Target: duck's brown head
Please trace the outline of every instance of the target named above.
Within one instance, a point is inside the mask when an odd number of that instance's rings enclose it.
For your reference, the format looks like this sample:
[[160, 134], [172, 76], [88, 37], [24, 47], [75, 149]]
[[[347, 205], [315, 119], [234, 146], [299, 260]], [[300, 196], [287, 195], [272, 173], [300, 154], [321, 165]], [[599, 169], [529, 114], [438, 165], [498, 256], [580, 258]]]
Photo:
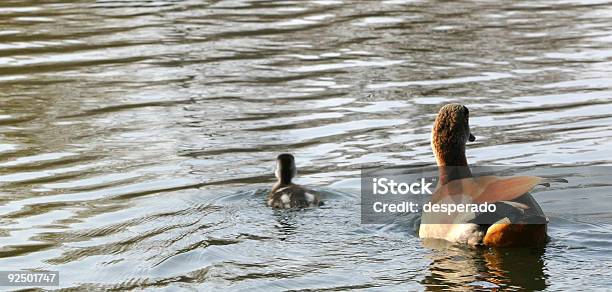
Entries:
[[275, 175], [279, 181], [280, 184], [291, 184], [292, 178], [296, 176], [297, 172], [297, 167], [296, 169], [295, 163], [294, 156], [288, 153], [284, 153], [277, 156], [277, 162], [276, 166]]
[[435, 120], [432, 132], [432, 137], [431, 146], [439, 166], [467, 166], [467, 160], [465, 156], [465, 146], [468, 141], [475, 141], [475, 137], [471, 134], [469, 124], [469, 111], [467, 107], [459, 104], [447, 104], [441, 108]]

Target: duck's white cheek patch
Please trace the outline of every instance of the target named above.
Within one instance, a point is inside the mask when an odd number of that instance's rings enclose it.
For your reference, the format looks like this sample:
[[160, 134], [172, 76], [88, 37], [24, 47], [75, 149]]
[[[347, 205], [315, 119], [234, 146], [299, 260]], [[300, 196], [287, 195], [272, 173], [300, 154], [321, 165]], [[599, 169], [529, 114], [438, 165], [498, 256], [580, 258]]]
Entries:
[[283, 194], [280, 198], [281, 202], [285, 204], [288, 204], [290, 201], [289, 195], [287, 194]]

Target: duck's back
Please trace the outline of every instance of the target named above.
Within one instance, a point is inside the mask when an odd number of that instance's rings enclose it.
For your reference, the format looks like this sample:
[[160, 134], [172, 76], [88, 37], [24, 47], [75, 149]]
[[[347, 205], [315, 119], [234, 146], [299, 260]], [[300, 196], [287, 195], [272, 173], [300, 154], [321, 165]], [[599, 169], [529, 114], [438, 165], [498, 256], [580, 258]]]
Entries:
[[291, 185], [279, 186], [275, 186], [268, 196], [267, 203], [269, 207], [286, 209], [291, 208], [300, 208], [315, 207], [320, 205], [319, 194], [311, 190], [308, 190], [296, 184], [289, 184]]

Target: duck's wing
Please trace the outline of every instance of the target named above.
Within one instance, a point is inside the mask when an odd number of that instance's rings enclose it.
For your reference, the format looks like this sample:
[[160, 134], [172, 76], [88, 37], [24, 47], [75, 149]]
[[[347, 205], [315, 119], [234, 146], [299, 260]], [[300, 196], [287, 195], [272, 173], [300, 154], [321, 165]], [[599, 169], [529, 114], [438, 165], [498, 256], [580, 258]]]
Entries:
[[545, 178], [534, 176], [517, 176], [509, 177], [487, 176], [472, 178], [466, 178], [452, 181], [442, 186], [439, 186], [432, 198], [432, 202], [436, 202], [448, 197], [459, 195], [471, 197], [473, 202], [478, 203], [485, 203], [483, 202], [493, 203], [501, 201], [511, 201], [527, 193], [537, 185], [550, 186], [550, 182], [563, 182], [567, 183], [567, 180], [555, 178]]
[[474, 179], [479, 193], [471, 193], [474, 202], [479, 203], [485, 203], [483, 202], [493, 203], [501, 201], [511, 201], [527, 193], [537, 185], [543, 183], [545, 179], [535, 176], [522, 176], [506, 177], [485, 176]]
[[473, 202], [478, 203], [485, 203], [483, 202], [493, 203], [501, 201], [510, 201], [521, 196], [529, 191], [537, 185], [543, 182], [543, 178], [532, 176], [499, 177], [495, 176], [484, 176], [475, 178], [466, 178], [452, 181], [438, 188], [432, 198], [433, 203], [450, 196], [461, 195], [471, 197]]

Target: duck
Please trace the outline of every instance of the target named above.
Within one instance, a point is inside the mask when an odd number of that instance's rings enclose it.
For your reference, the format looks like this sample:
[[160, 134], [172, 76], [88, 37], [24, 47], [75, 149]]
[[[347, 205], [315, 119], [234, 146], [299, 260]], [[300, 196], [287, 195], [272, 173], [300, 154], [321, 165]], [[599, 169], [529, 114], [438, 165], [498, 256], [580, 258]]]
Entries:
[[545, 245], [548, 240], [547, 229], [548, 219], [537, 202], [529, 192], [538, 185], [550, 186], [551, 179], [534, 176], [523, 176], [501, 177], [491, 175], [475, 177], [473, 176], [466, 157], [466, 146], [468, 142], [474, 142], [477, 138], [470, 132], [468, 107], [460, 104], [447, 104], [440, 109], [435, 120], [431, 135], [431, 147], [434, 154], [438, 170], [438, 183], [430, 201], [433, 204], [465, 203], [484, 204], [494, 204], [496, 211], [490, 213], [464, 212], [449, 216], [445, 213], [423, 212], [418, 233], [420, 238], [442, 240], [473, 246], [505, 247], [536, 246]]
[[272, 208], [279, 209], [304, 208], [315, 207], [322, 205], [319, 193], [296, 184], [292, 182], [293, 178], [297, 175], [297, 169], [295, 163], [295, 159], [293, 155], [288, 153], [284, 153], [277, 156], [275, 174], [277, 181], [272, 188], [267, 198], [267, 205]]

